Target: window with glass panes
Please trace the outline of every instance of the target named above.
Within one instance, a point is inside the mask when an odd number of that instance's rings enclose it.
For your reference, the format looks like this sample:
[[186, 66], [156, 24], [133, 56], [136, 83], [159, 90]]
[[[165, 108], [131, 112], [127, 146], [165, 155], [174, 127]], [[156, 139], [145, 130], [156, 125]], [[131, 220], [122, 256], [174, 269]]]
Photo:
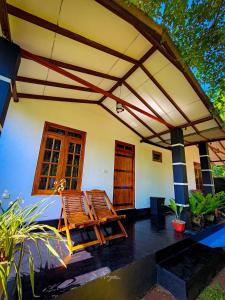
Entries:
[[86, 133], [81, 131], [58, 125], [46, 122], [44, 128], [40, 149], [37, 165], [34, 181], [32, 195], [38, 194], [42, 195], [51, 194], [54, 188], [54, 182], [63, 178], [65, 179], [65, 189], [72, 192], [74, 190], [80, 190], [81, 186], [83, 166]]

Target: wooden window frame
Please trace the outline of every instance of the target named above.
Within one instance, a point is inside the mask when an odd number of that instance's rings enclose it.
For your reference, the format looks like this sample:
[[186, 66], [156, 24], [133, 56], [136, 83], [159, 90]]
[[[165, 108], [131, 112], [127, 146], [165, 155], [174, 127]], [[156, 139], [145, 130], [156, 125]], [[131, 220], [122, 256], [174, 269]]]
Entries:
[[[157, 151], [153, 150], [152, 151], [152, 161], [162, 163], [162, 152]], [[155, 160], [154, 157], [155, 153], [156, 155], [160, 155], [160, 160]]]
[[[62, 140], [62, 147], [60, 152], [61, 154], [59, 160], [58, 167], [56, 175], [56, 180], [58, 180], [65, 177], [65, 170], [67, 165], [66, 160], [67, 159], [66, 154], [68, 154], [66, 146], [68, 146], [70, 141], [76, 142], [76, 141], [82, 145], [81, 149], [79, 166], [77, 180], [77, 186], [76, 190], [81, 190], [83, 170], [84, 157], [85, 153], [86, 139], [86, 132], [75, 129], [46, 121], [43, 129], [39, 152], [36, 167], [34, 178], [32, 191], [31, 195], [49, 195], [53, 194], [53, 189], [45, 190], [41, 190], [37, 187], [39, 187], [39, 182], [41, 175], [41, 171], [43, 160], [44, 153], [45, 149], [45, 143], [48, 137], [56, 138]], [[63, 135], [48, 131], [48, 127], [53, 127], [65, 131], [65, 135]], [[79, 134], [82, 136], [81, 139], [73, 137], [68, 134], [69, 132]], [[73, 190], [66, 190], [72, 193]]]

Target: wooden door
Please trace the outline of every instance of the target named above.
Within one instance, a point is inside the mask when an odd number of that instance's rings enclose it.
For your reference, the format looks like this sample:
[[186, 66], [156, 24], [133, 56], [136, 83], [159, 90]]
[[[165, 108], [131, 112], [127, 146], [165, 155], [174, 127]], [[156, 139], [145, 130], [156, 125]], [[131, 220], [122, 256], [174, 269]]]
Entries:
[[135, 150], [135, 146], [133, 145], [118, 141], [115, 141], [115, 151], [114, 174], [114, 183], [113, 204], [116, 210], [118, 209], [134, 207], [134, 188], [135, 176], [134, 172]]

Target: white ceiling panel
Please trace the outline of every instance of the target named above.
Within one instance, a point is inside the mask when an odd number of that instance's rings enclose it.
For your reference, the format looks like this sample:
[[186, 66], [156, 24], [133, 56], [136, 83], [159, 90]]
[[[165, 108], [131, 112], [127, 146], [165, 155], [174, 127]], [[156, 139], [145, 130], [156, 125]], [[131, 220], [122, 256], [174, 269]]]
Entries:
[[157, 74], [158, 72], [164, 68], [169, 64], [170, 64], [169, 60], [162, 54], [158, 51], [155, 51], [150, 57], [150, 58], [145, 61], [144, 64], [144, 65], [149, 71], [153, 76]]
[[154, 76], [155, 78], [167, 92], [172, 98], [180, 107], [182, 109], [184, 106], [194, 102], [195, 101], [199, 100], [199, 98], [189, 83], [178, 69], [170, 63], [169, 65], [168, 65], [160, 71]]
[[16, 87], [17, 85], [17, 92], [22, 93], [35, 94], [39, 95], [43, 95], [44, 90], [45, 86], [44, 85], [40, 85], [27, 83], [21, 82], [17, 82]]
[[45, 0], [44, 2], [44, 6], [39, 4], [43, 4], [40, 1], [36, 0], [7, 0], [7, 4], [8, 3], [35, 15], [44, 19], [48, 20], [48, 21], [56, 24], [60, 10], [61, 0]]
[[[126, 22], [122, 19], [103, 7], [103, 6], [92, 0], [78, 0], [74, 1], [68, 0], [64, 0], [60, 14], [59, 25], [74, 32], [93, 40], [120, 52], [124, 53], [135, 39], [139, 33], [134, 27]], [[145, 45], [145, 43], [142, 37], [141, 45]], [[79, 13], [74, 13], [79, 10]]]
[[15, 17], [11, 16], [9, 16], [9, 20], [12, 38], [13, 42], [17, 43], [20, 47], [35, 54], [43, 56], [50, 57], [52, 49], [55, 33], [52, 32], [44, 29], [40, 27], [24, 21]]
[[75, 65], [101, 72], [108, 73], [117, 60], [117, 58], [95, 49], [82, 44], [70, 39], [57, 34], [55, 39], [53, 53], [52, 58], [58, 60]]
[[40, 79], [42, 80], [45, 80], [47, 76], [48, 70], [48, 69], [33, 61], [25, 59], [21, 59], [21, 63], [19, 69], [18, 75], [21, 76]]

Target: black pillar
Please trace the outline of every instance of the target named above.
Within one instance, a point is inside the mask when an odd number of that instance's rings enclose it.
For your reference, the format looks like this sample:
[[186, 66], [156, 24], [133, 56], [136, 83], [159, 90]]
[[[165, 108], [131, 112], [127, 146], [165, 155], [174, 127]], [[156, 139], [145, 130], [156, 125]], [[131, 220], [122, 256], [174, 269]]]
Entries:
[[184, 147], [184, 143], [183, 132], [181, 128], [175, 128], [171, 129], [171, 141], [172, 153], [173, 173], [174, 185], [175, 201], [177, 204], [183, 206], [183, 212], [181, 218], [182, 220], [186, 221], [188, 226], [189, 226], [189, 218], [188, 189], [188, 184], [187, 179], [186, 164]]
[[1, 37], [0, 38], [0, 129], [2, 129], [8, 108], [9, 103], [11, 96], [11, 86], [15, 81], [19, 66], [21, 58], [20, 47], [13, 43], [12, 43]]
[[203, 183], [203, 194], [206, 195], [209, 193], [214, 194], [215, 194], [214, 180], [213, 179], [211, 170], [211, 166], [210, 162], [208, 146], [207, 142], [200, 142], [199, 145], [199, 152], [200, 158], [201, 168]]

